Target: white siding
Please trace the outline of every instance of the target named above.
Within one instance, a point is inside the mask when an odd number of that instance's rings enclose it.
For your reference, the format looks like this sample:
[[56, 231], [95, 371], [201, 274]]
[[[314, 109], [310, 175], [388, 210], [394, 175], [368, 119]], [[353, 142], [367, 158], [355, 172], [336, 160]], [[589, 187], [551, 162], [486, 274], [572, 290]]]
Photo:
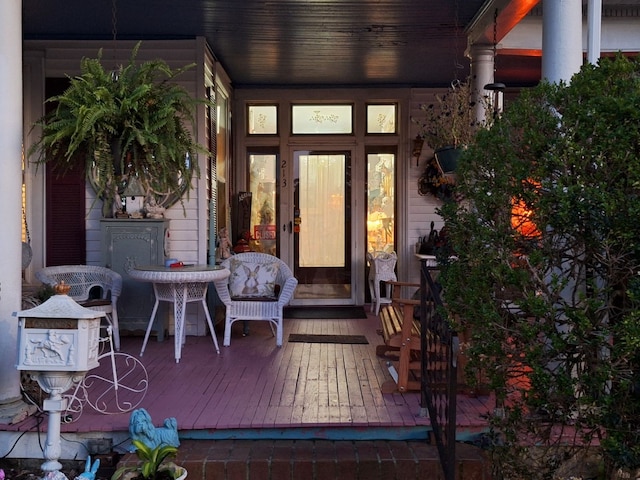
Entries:
[[[414, 282], [419, 282], [419, 262], [414, 255], [415, 245], [419, 237], [429, 233], [431, 221], [435, 221], [435, 227], [438, 231], [443, 225], [442, 218], [436, 213], [436, 209], [443, 203], [432, 195], [422, 196], [418, 194], [418, 180], [425, 168], [427, 162], [434, 152], [425, 143], [419, 160], [419, 164], [417, 168], [415, 158], [411, 158], [411, 167], [408, 172], [407, 185], [407, 196], [408, 214], [405, 258], [410, 266], [407, 270], [408, 277], [405, 281]], [[410, 116], [409, 126], [410, 124], [409, 139], [415, 138], [419, 130], [418, 125], [411, 119], [420, 118], [422, 114], [420, 106], [434, 102], [434, 94], [443, 90], [421, 89], [412, 89], [409, 112]]]

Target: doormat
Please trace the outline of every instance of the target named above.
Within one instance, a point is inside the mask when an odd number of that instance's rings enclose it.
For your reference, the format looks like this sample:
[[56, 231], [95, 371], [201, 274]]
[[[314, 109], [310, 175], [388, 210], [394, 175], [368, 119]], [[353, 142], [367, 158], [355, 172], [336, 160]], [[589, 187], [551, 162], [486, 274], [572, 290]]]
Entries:
[[296, 343], [317, 343], [340, 344], [368, 344], [366, 337], [362, 335], [338, 335], [316, 334], [290, 334], [288, 340], [289, 342]]
[[345, 306], [343, 307], [285, 307], [284, 312], [284, 318], [295, 319], [362, 319], [367, 318], [366, 312], [362, 306]]

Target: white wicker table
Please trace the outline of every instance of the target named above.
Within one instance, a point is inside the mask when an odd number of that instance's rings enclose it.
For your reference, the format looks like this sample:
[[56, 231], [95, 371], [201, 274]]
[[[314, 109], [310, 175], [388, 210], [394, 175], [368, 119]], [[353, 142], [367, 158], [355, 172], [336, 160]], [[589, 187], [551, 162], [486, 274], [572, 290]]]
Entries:
[[209, 283], [216, 280], [225, 279], [230, 275], [230, 271], [219, 266], [199, 265], [171, 268], [160, 266], [137, 266], [127, 272], [134, 280], [152, 282], [156, 299], [145, 335], [140, 355], [143, 355], [155, 318], [160, 301], [170, 302], [174, 304], [175, 334], [174, 339], [176, 364], [180, 360], [182, 347], [186, 337], [185, 320], [186, 304], [192, 302], [200, 302], [203, 308], [209, 326], [216, 351], [219, 353], [219, 348], [214, 328], [206, 302], [206, 295]]
[[435, 255], [431, 255], [419, 254], [416, 253], [415, 255], [419, 260], [424, 261], [427, 267], [430, 268], [436, 268], [438, 265], [437, 258]]

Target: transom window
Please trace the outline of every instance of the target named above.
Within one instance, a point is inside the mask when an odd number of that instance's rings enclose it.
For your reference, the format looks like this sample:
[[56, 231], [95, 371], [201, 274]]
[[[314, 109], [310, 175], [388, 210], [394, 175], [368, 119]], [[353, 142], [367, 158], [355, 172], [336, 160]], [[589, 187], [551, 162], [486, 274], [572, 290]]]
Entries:
[[367, 134], [393, 134], [397, 133], [397, 111], [396, 104], [368, 104], [366, 113], [367, 121]]
[[278, 107], [275, 105], [249, 105], [247, 115], [248, 122], [247, 131], [249, 135], [278, 135]]
[[292, 134], [353, 134], [353, 105], [334, 104], [332, 105], [292, 105]]

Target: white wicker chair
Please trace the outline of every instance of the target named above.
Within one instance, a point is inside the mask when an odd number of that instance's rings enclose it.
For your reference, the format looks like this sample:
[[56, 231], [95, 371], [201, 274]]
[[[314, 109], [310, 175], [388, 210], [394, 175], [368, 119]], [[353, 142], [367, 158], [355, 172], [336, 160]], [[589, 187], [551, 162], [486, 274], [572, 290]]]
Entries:
[[216, 290], [220, 299], [226, 308], [223, 346], [230, 346], [231, 328], [233, 323], [239, 320], [260, 320], [270, 322], [272, 332], [275, 326], [276, 346], [282, 346], [283, 338], [283, 309], [291, 300], [298, 282], [287, 265], [281, 260], [271, 255], [254, 252], [247, 252], [234, 255], [220, 264], [225, 268], [230, 270], [232, 260], [239, 261], [249, 264], [266, 264], [279, 263], [279, 269], [275, 281], [278, 290], [276, 299], [266, 299], [262, 298], [246, 299], [232, 298], [229, 288], [230, 277], [214, 282]]
[[386, 283], [386, 296], [381, 299], [380, 288], [380, 282], [397, 281], [395, 270], [398, 255], [394, 252], [389, 253], [378, 251], [367, 253], [367, 260], [370, 265], [370, 269], [368, 278], [371, 297], [371, 311], [375, 311], [375, 315], [379, 314], [381, 304], [390, 304], [392, 295], [392, 286]]
[[80, 305], [93, 310], [105, 312], [107, 321], [112, 329], [115, 350], [120, 350], [120, 339], [117, 308], [117, 301], [122, 291], [122, 278], [120, 274], [105, 267], [82, 265], [64, 265], [43, 268], [35, 274], [38, 279], [46, 285], [54, 286], [62, 281], [71, 287], [68, 295]]

